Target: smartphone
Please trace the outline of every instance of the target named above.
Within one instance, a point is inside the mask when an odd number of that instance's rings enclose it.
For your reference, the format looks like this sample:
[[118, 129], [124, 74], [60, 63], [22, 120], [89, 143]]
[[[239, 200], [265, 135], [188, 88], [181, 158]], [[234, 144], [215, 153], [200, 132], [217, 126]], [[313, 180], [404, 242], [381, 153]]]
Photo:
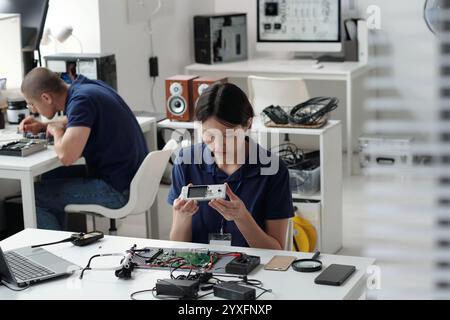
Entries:
[[226, 187], [225, 183], [220, 185], [207, 185], [187, 186], [183, 187], [181, 193], [181, 199], [185, 200], [208, 201], [215, 199], [226, 199]]
[[265, 265], [264, 269], [266, 270], [281, 271], [285, 271], [291, 266], [292, 262], [296, 260], [296, 257], [290, 256], [275, 256]]
[[338, 286], [342, 285], [356, 270], [355, 266], [347, 265], [332, 264], [323, 271], [320, 275], [315, 278], [315, 283], [325, 285]]

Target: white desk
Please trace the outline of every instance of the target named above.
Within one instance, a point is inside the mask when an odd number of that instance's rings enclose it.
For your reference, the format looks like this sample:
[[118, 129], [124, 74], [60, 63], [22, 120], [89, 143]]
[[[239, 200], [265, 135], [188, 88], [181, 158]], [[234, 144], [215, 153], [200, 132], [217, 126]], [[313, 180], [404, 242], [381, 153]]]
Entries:
[[[308, 195], [292, 194], [294, 204], [304, 200], [311, 200], [320, 201], [320, 211], [313, 218], [312, 216], [304, 217], [312, 222], [318, 233], [318, 250], [327, 253], [337, 253], [342, 247], [342, 228], [343, 224], [342, 219], [342, 143], [341, 133], [342, 127], [340, 121], [330, 120], [328, 124], [322, 128], [318, 129], [274, 128], [269, 128], [264, 125], [259, 118], [255, 118], [252, 125], [251, 134], [260, 145], [267, 148], [268, 138], [273, 135], [287, 134], [314, 137], [318, 142], [320, 153], [321, 175], [320, 179], [321, 191], [316, 194]], [[193, 122], [172, 122], [169, 120], [158, 121], [158, 128], [166, 128], [176, 130], [198, 130], [198, 124]], [[202, 135], [194, 132], [194, 138], [196, 139]]]
[[347, 150], [349, 150], [347, 160], [347, 171], [351, 176], [352, 170], [352, 164], [353, 127], [352, 106], [353, 94], [352, 89], [354, 80], [365, 74], [369, 70], [367, 65], [358, 62], [328, 63], [321, 63], [325, 66], [321, 69], [314, 69], [311, 63], [298, 60], [256, 59], [251, 59], [244, 61], [211, 65], [201, 64], [195, 64], [187, 66], [184, 71], [188, 74], [203, 76], [217, 76], [235, 78], [246, 78], [250, 75], [274, 77], [299, 76], [306, 80], [342, 81], [346, 81], [346, 91], [347, 103], [346, 107], [347, 131]]
[[[61, 166], [61, 164], [52, 146], [45, 151], [39, 152], [30, 156], [22, 158], [18, 157], [0, 156], [0, 178], [9, 179], [15, 179], [20, 180], [23, 203], [23, 210], [24, 224], [25, 228], [36, 228], [36, 215], [34, 185], [34, 178]], [[153, 118], [138, 117], [137, 119], [144, 133], [150, 151], [157, 149], [156, 134], [156, 120]], [[157, 201], [155, 201], [150, 214], [149, 220], [151, 224], [151, 236], [155, 238], [159, 238], [158, 228]], [[0, 131], [0, 140], [14, 138], [14, 134], [16, 130], [16, 126], [9, 126], [5, 129]], [[16, 138], [23, 137], [17, 133]]]
[[[87, 270], [82, 280], [78, 280], [79, 272], [67, 278], [37, 284], [24, 291], [14, 292], [0, 285], [0, 300], [13, 299], [36, 299], [55, 300], [76, 299], [89, 300], [128, 300], [132, 292], [152, 288], [158, 279], [167, 279], [169, 275], [168, 271], [154, 270], [137, 270], [133, 272], [133, 280], [124, 280], [116, 278], [113, 271], [105, 270]], [[282, 300], [301, 300], [316, 299], [327, 300], [358, 299], [365, 293], [367, 268], [375, 263], [375, 259], [355, 257], [328, 255], [322, 254], [320, 258], [325, 267], [333, 263], [355, 265], [357, 270], [342, 287], [323, 286], [314, 284], [314, 279], [319, 273], [298, 273], [290, 269], [285, 272], [269, 271], [263, 270], [263, 266], [257, 267], [248, 277], [262, 281], [265, 288], [272, 289], [273, 293], [266, 293], [259, 299]], [[101, 242], [85, 247], [76, 247], [69, 243], [45, 247], [46, 249], [80, 266], [84, 267], [92, 255], [102, 253], [121, 253], [128, 249], [135, 244], [139, 247], [149, 246], [167, 248], [210, 248], [214, 250], [230, 251], [230, 247], [212, 246], [156, 240], [107, 236]], [[1, 242], [0, 245], [3, 251], [31, 245], [55, 241], [68, 237], [70, 233], [31, 229], [27, 229]], [[275, 255], [294, 255], [300, 258], [309, 258], [312, 254], [297, 253], [281, 251], [241, 248], [232, 248], [236, 250], [261, 257], [261, 263], [265, 264]], [[151, 293], [136, 296], [137, 299], [154, 299]], [[213, 294], [202, 299], [215, 299]], [[101, 263], [101, 259], [93, 262]]]

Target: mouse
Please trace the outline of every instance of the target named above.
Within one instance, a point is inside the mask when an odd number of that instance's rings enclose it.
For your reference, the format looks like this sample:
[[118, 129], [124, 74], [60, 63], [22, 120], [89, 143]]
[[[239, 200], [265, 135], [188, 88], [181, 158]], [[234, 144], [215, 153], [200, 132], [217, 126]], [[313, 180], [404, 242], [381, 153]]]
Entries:
[[324, 68], [324, 65], [320, 63], [316, 63], [318, 64], [314, 64], [312, 67], [315, 69], [320, 69]]

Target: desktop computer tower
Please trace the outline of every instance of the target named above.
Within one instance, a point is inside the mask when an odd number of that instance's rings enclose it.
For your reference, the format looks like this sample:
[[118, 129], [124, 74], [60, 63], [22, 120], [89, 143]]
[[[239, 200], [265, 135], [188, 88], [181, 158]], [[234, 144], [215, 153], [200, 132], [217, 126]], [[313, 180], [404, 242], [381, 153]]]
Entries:
[[117, 72], [115, 55], [105, 54], [73, 54], [63, 53], [61, 54], [57, 54], [49, 55], [44, 57], [45, 63], [48, 69], [60, 74], [62, 79], [69, 84], [79, 75], [82, 75], [93, 80], [101, 80], [117, 91]]
[[195, 53], [195, 61], [198, 63], [211, 64], [223, 62], [229, 62], [242, 60], [246, 60], [248, 55], [247, 40], [247, 18], [245, 13], [234, 13], [230, 14], [204, 15], [194, 16], [194, 23]]

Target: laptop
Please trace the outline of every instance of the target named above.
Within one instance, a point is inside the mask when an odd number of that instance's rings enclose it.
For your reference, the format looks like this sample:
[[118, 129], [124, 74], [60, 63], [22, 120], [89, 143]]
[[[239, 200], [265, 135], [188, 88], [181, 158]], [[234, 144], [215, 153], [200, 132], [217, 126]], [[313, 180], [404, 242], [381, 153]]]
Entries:
[[31, 284], [45, 280], [71, 274], [75, 271], [81, 269], [80, 267], [51, 253], [45, 249], [26, 247], [6, 252], [4, 253], [0, 247], [0, 276], [1, 280], [17, 286], [18, 287], [25, 287]]

